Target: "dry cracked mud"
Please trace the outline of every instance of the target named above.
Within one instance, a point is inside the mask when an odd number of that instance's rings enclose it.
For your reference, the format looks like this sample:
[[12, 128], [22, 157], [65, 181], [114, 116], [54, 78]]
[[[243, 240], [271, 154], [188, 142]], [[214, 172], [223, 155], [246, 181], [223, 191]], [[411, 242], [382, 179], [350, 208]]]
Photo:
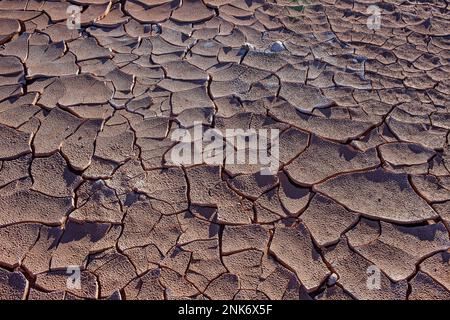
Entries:
[[[311, 0], [307, 1], [219, 0], [73, 0], [66, 1], [2, 0], [0, 4], [0, 299], [432, 299], [450, 299], [450, 7], [448, 0]], [[213, 164], [178, 165], [169, 157], [177, 142], [170, 138], [177, 129], [191, 129], [197, 121], [205, 128], [280, 129], [279, 171], [263, 177], [251, 165]], [[68, 28], [69, 5], [80, 7], [80, 28]], [[371, 4], [381, 9], [381, 28], [368, 28]], [[79, 268], [79, 287], [72, 285], [73, 269]], [[378, 288], [368, 285], [378, 275]]]

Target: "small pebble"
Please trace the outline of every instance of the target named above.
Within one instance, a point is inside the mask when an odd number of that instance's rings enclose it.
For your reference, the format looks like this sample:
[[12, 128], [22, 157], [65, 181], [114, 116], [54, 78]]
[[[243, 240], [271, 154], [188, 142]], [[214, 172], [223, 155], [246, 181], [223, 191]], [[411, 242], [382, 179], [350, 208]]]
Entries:
[[272, 45], [270, 49], [273, 52], [280, 52], [285, 50], [285, 48], [284, 44], [280, 41], [275, 41]]
[[241, 47], [244, 48], [247, 50], [253, 50], [255, 49], [254, 45], [253, 45], [249, 43], [245, 42], [243, 46]]
[[334, 273], [330, 275], [327, 281], [327, 285], [329, 286], [333, 286], [337, 281], [338, 279], [338, 275]]
[[158, 24], [153, 24], [152, 27], [152, 32], [156, 34], [160, 34], [162, 30], [160, 25]]

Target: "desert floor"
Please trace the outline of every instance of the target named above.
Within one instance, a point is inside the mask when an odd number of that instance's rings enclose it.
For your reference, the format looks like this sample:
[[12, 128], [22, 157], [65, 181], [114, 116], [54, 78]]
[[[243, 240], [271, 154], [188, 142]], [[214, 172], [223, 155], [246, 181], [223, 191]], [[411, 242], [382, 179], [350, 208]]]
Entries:
[[[450, 135], [450, 12], [448, 0], [310, 0], [272, 1], [254, 0], [75, 0], [71, 1], [2, 0], [0, 8], [0, 299], [450, 299]], [[256, 151], [249, 144], [241, 147], [223, 134], [228, 128], [256, 133], [260, 137], [278, 130], [279, 137], [257, 150], [268, 152], [279, 170], [263, 175], [260, 164], [227, 161], [180, 163], [174, 157], [177, 146], [205, 148], [204, 133], [211, 128], [222, 134], [220, 145], [245, 152]], [[173, 138], [181, 132], [185, 135], [181, 142]]]

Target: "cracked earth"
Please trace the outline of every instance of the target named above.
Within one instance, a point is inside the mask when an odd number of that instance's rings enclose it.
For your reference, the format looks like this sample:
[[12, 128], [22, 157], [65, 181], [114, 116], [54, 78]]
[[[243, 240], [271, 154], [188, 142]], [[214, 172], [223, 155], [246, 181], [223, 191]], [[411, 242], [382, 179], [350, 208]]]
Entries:
[[[2, 0], [0, 10], [0, 299], [450, 299], [450, 140], [450, 21], [448, 0], [330, 0], [310, 1], [300, 10], [291, 1], [235, 0], [75, 0], [71, 1]], [[213, 165], [173, 166], [170, 161], [171, 133], [178, 128], [192, 128], [194, 122], [201, 122], [204, 128], [275, 128], [280, 130], [279, 173], [262, 177], [251, 165]], [[72, 4], [81, 6], [81, 29], [67, 28], [67, 7]], [[380, 30], [369, 30], [367, 7], [375, 3], [382, 11]], [[67, 287], [67, 268], [79, 265], [81, 289]], [[368, 268], [380, 269], [380, 288], [368, 288]]]

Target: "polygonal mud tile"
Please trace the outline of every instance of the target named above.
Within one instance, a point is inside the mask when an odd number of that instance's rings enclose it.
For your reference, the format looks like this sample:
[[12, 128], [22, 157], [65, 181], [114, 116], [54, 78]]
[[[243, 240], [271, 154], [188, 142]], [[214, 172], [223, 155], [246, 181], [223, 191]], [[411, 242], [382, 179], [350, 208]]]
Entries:
[[76, 191], [77, 199], [77, 208], [70, 215], [72, 219], [80, 221], [96, 221], [117, 223], [121, 223], [123, 215], [119, 200], [116, 195], [113, 189], [109, 188], [101, 179], [96, 181], [87, 181], [80, 186]]
[[98, 284], [95, 275], [88, 271], [82, 270], [79, 275], [80, 276], [79, 281], [80, 286], [78, 289], [74, 284], [70, 283], [70, 279], [69, 279], [73, 272], [71, 268], [59, 270], [54, 270], [43, 273], [37, 275], [35, 285], [47, 291], [66, 291], [83, 298], [89, 298], [93, 299], [97, 297], [98, 288]]
[[190, 0], [186, 0], [188, 1], [183, 1], [182, 6], [177, 9], [172, 13], [171, 18], [176, 21], [183, 22], [198, 22], [212, 18], [214, 15], [214, 10], [211, 9], [205, 6], [202, 1]]
[[380, 236], [381, 232], [381, 227], [379, 221], [371, 220], [361, 217], [361, 218], [357, 225], [347, 232], [346, 236], [351, 247], [355, 247], [364, 245], [369, 244], [373, 242]]
[[152, 230], [159, 221], [161, 217], [161, 214], [154, 210], [148, 198], [146, 201], [140, 201], [133, 203], [128, 209], [124, 221], [124, 227], [123, 232], [118, 242], [118, 245], [121, 250], [150, 244], [153, 240], [148, 237], [148, 232]]
[[372, 263], [350, 249], [345, 238], [341, 238], [340, 242], [332, 248], [326, 249], [325, 254], [325, 258], [331, 265], [339, 277], [338, 282], [347, 292], [357, 299], [364, 300], [402, 300], [406, 299], [408, 286], [406, 280], [397, 282], [393, 282]]
[[47, 301], [54, 300], [64, 300], [64, 291], [45, 292], [37, 290], [33, 288], [30, 288], [28, 295], [28, 300], [43, 300]]
[[46, 156], [51, 154], [60, 149], [64, 139], [70, 136], [78, 127], [82, 122], [81, 120], [70, 113], [58, 108], [54, 108], [43, 120], [33, 140], [33, 144], [35, 155], [40, 156]]
[[345, 143], [350, 139], [354, 139], [363, 134], [374, 125], [372, 122], [366, 121], [354, 121], [350, 119], [336, 119], [309, 115], [302, 113], [293, 106], [287, 103], [281, 103], [269, 109], [269, 115], [278, 120], [292, 125], [303, 130], [313, 133], [324, 138]]
[[120, 233], [120, 228], [113, 227], [109, 224], [90, 222], [79, 223], [70, 219], [67, 223], [63, 234], [60, 240], [57, 248], [53, 253], [51, 263], [51, 268], [53, 269], [62, 268], [63, 269], [69, 266], [84, 266], [88, 259], [89, 254], [96, 251], [103, 250], [114, 246]]
[[76, 170], [85, 170], [91, 163], [94, 152], [94, 146], [96, 137], [102, 126], [103, 121], [100, 119], [89, 119], [83, 123], [78, 127], [76, 132], [69, 137], [64, 141], [60, 152], [68, 159], [70, 166]]
[[47, 158], [35, 158], [32, 163], [31, 168], [31, 173], [33, 180], [33, 184], [32, 189], [51, 196], [60, 197], [73, 196], [75, 190], [82, 181], [81, 177], [70, 171], [64, 158], [58, 153], [55, 154]]
[[239, 288], [239, 279], [237, 275], [229, 273], [225, 273], [218, 278], [212, 281], [207, 288], [205, 292], [205, 295], [214, 300], [230, 300], [234, 297], [237, 292]]
[[11, 19], [8, 19], [0, 18], [0, 31], [1, 29], [0, 36], [0, 43], [2, 44], [8, 41], [14, 35], [20, 32], [21, 28], [19, 21]]
[[258, 290], [265, 294], [269, 298], [273, 300], [281, 300], [293, 277], [295, 278], [295, 275], [290, 271], [282, 266], [277, 264], [275, 268], [265, 277], [263, 281], [260, 282], [258, 286]]
[[419, 194], [429, 202], [442, 202], [450, 200], [450, 183], [445, 181], [445, 178], [437, 178], [431, 175], [421, 175], [417, 176], [411, 176], [411, 182]]
[[302, 131], [298, 130], [294, 128], [289, 129], [284, 131], [280, 133], [279, 140], [279, 151], [280, 155], [279, 156], [280, 164], [286, 164], [292, 161], [296, 156], [304, 151], [308, 147], [309, 139], [309, 135]]
[[22, 224], [16, 224], [7, 226], [0, 228], [0, 237], [2, 240], [0, 244], [0, 249], [2, 253], [0, 260], [1, 264], [12, 268], [20, 264], [29, 250], [37, 240], [41, 225], [28, 223], [24, 223]]
[[265, 192], [275, 186], [278, 182], [277, 176], [271, 175], [264, 175], [259, 172], [251, 175], [240, 175], [228, 180], [230, 187], [237, 191], [236, 192], [241, 194], [252, 199], [255, 199], [262, 195]]
[[30, 152], [31, 150], [30, 144], [31, 140], [31, 135], [28, 133], [19, 131], [0, 124], [0, 159], [8, 159], [15, 158], [22, 155]]
[[288, 63], [277, 54], [273, 53], [260, 52], [254, 51], [249, 51], [243, 60], [243, 64], [257, 69], [266, 70], [271, 72], [275, 72], [279, 70]]
[[187, 109], [200, 108], [214, 108], [214, 105], [207, 92], [207, 88], [203, 87], [199, 87], [192, 89], [173, 93], [171, 99], [172, 107], [172, 111], [174, 114], [178, 114]]
[[[338, 176], [316, 186], [315, 189], [320, 192], [344, 205], [351, 210], [355, 211], [369, 217], [379, 218], [394, 222], [405, 223], [421, 222], [430, 219], [436, 218], [437, 215], [431, 207], [420, 197], [415, 192], [409, 183], [408, 178], [406, 174], [400, 174], [388, 173], [381, 169], [359, 173], [351, 173]], [[394, 197], [390, 196], [393, 194], [397, 195]]]
[[164, 214], [176, 213], [187, 209], [187, 185], [183, 170], [179, 168], [167, 168], [147, 171], [143, 177], [134, 178], [131, 182], [136, 190], [144, 193], [156, 201], [152, 205], [154, 209]]
[[274, 235], [269, 249], [271, 253], [277, 257], [277, 259], [294, 271], [302, 284], [310, 291], [317, 289], [328, 276], [330, 272], [326, 266], [322, 258], [315, 248], [311, 239], [309, 232], [303, 224], [300, 224], [295, 228], [284, 227], [280, 226], [276, 227]]
[[114, 293], [115, 291], [123, 288], [133, 279], [137, 276], [135, 269], [127, 257], [113, 250], [108, 251], [96, 254], [91, 258], [87, 267], [89, 271], [95, 274], [99, 282], [99, 287], [101, 288], [100, 297], [107, 297]]
[[0, 85], [3, 86], [10, 85], [14, 85], [19, 83], [23, 83], [24, 69], [24, 65], [23, 67], [21, 60], [16, 57], [12, 56], [0, 57], [0, 71], [1, 69], [0, 78]]
[[159, 269], [155, 269], [149, 271], [143, 275], [130, 282], [124, 289], [125, 294], [127, 299], [134, 300], [164, 300], [164, 287], [162, 287], [159, 281]]
[[433, 204], [433, 207], [436, 211], [447, 224], [449, 224], [450, 222], [450, 201], [445, 201], [447, 202]]
[[163, 117], [152, 117], [142, 120], [144, 121], [137, 121], [131, 123], [132, 127], [136, 133], [136, 138], [151, 138], [162, 139], [166, 137], [169, 127], [169, 118]]
[[225, 226], [222, 236], [222, 253], [229, 254], [235, 252], [239, 252], [245, 250], [257, 249], [263, 252], [266, 250], [269, 240], [269, 232], [260, 225], [258, 224], [251, 224], [253, 225], [233, 226]]
[[319, 89], [313, 87], [295, 83], [284, 83], [281, 85], [280, 96], [288, 101], [300, 111], [307, 112], [311, 112], [317, 108], [322, 108], [329, 107], [332, 103], [332, 101], [324, 96], [322, 94]]
[[416, 265], [425, 257], [442, 250], [448, 250], [450, 247], [450, 240], [448, 235], [448, 231], [442, 223], [418, 227], [403, 227], [381, 222], [381, 235], [375, 240], [370, 243], [353, 247], [356, 251], [368, 260], [373, 262], [388, 276], [394, 281], [401, 281], [413, 275], [416, 270]]
[[360, 152], [350, 147], [337, 144], [312, 136], [309, 147], [289, 164], [285, 167], [288, 174], [295, 182], [305, 185], [312, 185], [320, 182], [339, 173], [342, 173], [373, 168], [379, 165], [380, 163], [375, 149], [371, 149], [366, 152]]
[[311, 233], [312, 238], [317, 242], [319, 246], [326, 246], [338, 241], [342, 234], [358, 220], [359, 215], [349, 211], [339, 204], [331, 199], [317, 193], [311, 200], [307, 209], [301, 214], [300, 218]]
[[2, 300], [24, 300], [29, 285], [28, 281], [23, 274], [17, 271], [15, 272], [10, 272], [4, 269], [0, 268], [0, 296]]
[[155, 6], [149, 7], [141, 3], [141, 1], [138, 3], [131, 1], [126, 1], [124, 6], [124, 10], [132, 16], [133, 18], [142, 23], [156, 23], [161, 22], [169, 18], [173, 10], [178, 6], [179, 0], [175, 0], [166, 3]]
[[189, 182], [190, 188], [190, 199], [194, 204], [203, 205], [213, 205], [217, 203], [213, 197], [209, 189], [213, 189], [215, 185], [221, 182], [221, 168], [218, 166], [201, 165], [186, 169], [187, 178]]
[[30, 190], [32, 183], [27, 179], [23, 181], [16, 181], [1, 189], [0, 194], [0, 225], [22, 222], [38, 222], [48, 224], [59, 224], [64, 220], [66, 216], [73, 208], [73, 200], [71, 197], [59, 198], [48, 196], [36, 191]]
[[204, 81], [208, 79], [207, 73], [184, 60], [182, 61], [176, 61], [165, 64], [162, 65], [166, 72], [166, 76], [173, 79], [192, 80], [202, 80]]
[[425, 163], [427, 162], [434, 156], [435, 152], [420, 145], [409, 143], [398, 142], [400, 143], [394, 143], [384, 144], [379, 147], [380, 152], [383, 159], [394, 165], [415, 165]]
[[284, 172], [278, 173], [278, 178], [280, 182], [280, 187], [278, 191], [278, 195], [281, 203], [286, 210], [288, 210], [291, 215], [295, 216], [299, 214], [308, 204], [309, 200], [311, 196], [309, 189], [299, 187], [295, 185], [290, 181], [288, 177]]
[[96, 140], [95, 149], [94, 155], [98, 157], [106, 160], [110, 160], [119, 163], [124, 162], [130, 158], [131, 158], [134, 153], [133, 144], [134, 146], [135, 135], [133, 131], [126, 126], [106, 126], [98, 135]]
[[[219, 243], [219, 239], [214, 239], [210, 240], [198, 241], [191, 242], [182, 246], [182, 249], [187, 251], [192, 252], [192, 256], [187, 275], [187, 278], [199, 288], [205, 289], [208, 284], [214, 279], [215, 279], [220, 275], [226, 272], [226, 268], [222, 265], [220, 254]], [[194, 274], [198, 274], [199, 276], [194, 276]]]
[[195, 286], [183, 276], [176, 272], [168, 268], [162, 268], [161, 271], [160, 281], [162, 285], [166, 288], [165, 293], [168, 299], [172, 299], [189, 298], [195, 296], [199, 294], [199, 292]]
[[215, 223], [210, 222], [197, 218], [190, 212], [185, 212], [178, 216], [181, 228], [183, 232], [177, 242], [179, 244], [184, 244], [193, 241], [197, 240], [219, 238], [219, 225]]
[[271, 190], [265, 193], [258, 198], [255, 203], [256, 206], [259, 207], [266, 209], [271, 212], [275, 213], [281, 217], [287, 217], [288, 213], [283, 206], [278, 195], [278, 187], [277, 189], [276, 187]]
[[26, 61], [27, 67], [27, 78], [34, 78], [56, 76], [68, 76], [78, 74], [79, 69], [76, 63], [76, 56], [70, 52], [64, 53], [65, 48], [63, 42], [53, 43], [49, 45], [30, 46], [28, 56]]
[[34, 244], [27, 253], [23, 260], [22, 265], [28, 270], [34, 274], [45, 272], [49, 269], [52, 254], [56, 249], [59, 240], [63, 232], [62, 228], [59, 226], [53, 227], [49, 227], [44, 225], [40, 227], [39, 237]]
[[65, 106], [68, 106], [80, 104], [99, 104], [107, 102], [112, 96], [112, 92], [110, 88], [108, 88], [104, 82], [98, 80], [90, 75], [83, 74], [71, 76], [61, 77], [54, 81], [51, 85], [47, 87], [40, 99], [38, 102], [48, 108], [53, 108], [58, 104]]
[[450, 262], [449, 264], [450, 258], [450, 253], [443, 251], [439, 252], [423, 261], [420, 266], [420, 270], [421, 270], [429, 275], [442, 285], [448, 290], [450, 289]]
[[31, 162], [31, 155], [25, 155], [16, 159], [8, 161], [4, 161], [0, 162], [0, 188], [8, 184], [13, 181], [28, 177], [29, 173], [29, 166]]
[[425, 273], [419, 271], [416, 275], [410, 282], [411, 288], [411, 292], [407, 299], [411, 300], [450, 300], [450, 292], [438, 283]]
[[156, 169], [162, 167], [164, 162], [163, 158], [165, 153], [176, 143], [168, 139], [160, 140], [149, 138], [137, 138], [136, 144], [140, 147], [141, 151], [141, 157], [143, 165], [146, 170]]

